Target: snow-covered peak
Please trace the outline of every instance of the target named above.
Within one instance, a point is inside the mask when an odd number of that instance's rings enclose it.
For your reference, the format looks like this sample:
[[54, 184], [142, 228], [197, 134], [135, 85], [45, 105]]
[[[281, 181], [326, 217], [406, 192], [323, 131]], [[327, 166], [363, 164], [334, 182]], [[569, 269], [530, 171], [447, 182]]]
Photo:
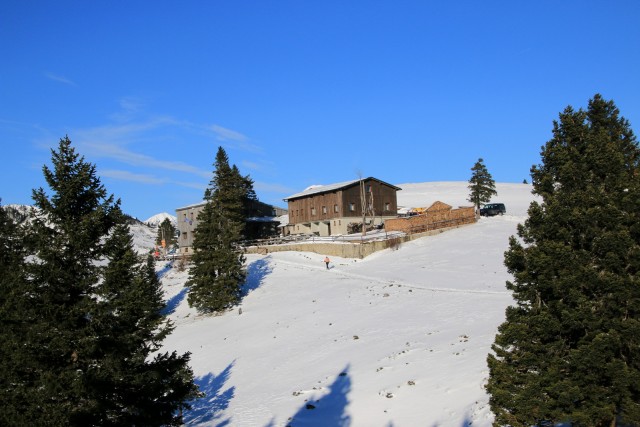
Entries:
[[18, 223], [22, 223], [31, 219], [34, 212], [37, 214], [39, 212], [39, 208], [27, 205], [15, 204], [10, 204], [8, 205], [0, 205], [0, 207], [6, 210], [8, 214], [14, 221]]
[[159, 226], [165, 219], [169, 218], [169, 219], [175, 227], [176, 223], [177, 225], [177, 218], [169, 213], [164, 212], [155, 215], [147, 219], [144, 223], [150, 226], [155, 227]]

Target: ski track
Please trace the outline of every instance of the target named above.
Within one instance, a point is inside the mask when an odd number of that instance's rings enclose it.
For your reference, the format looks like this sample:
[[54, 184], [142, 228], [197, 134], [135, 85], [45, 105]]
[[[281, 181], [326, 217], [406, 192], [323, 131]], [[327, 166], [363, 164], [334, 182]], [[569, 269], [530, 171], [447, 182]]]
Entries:
[[[511, 295], [511, 293], [506, 291], [470, 290], [448, 288], [426, 287], [419, 285], [396, 280], [385, 279], [381, 279], [356, 273], [348, 272], [341, 270], [335, 271], [335, 266], [329, 270], [329, 274], [337, 274], [347, 278], [352, 278], [375, 283], [379, 285], [405, 287], [412, 289], [428, 292], [435, 292], [469, 294]], [[312, 271], [319, 270], [325, 270], [325, 267], [317, 267], [280, 259], [278, 259], [276, 263], [289, 265], [297, 268], [301, 270], [308, 270]]]

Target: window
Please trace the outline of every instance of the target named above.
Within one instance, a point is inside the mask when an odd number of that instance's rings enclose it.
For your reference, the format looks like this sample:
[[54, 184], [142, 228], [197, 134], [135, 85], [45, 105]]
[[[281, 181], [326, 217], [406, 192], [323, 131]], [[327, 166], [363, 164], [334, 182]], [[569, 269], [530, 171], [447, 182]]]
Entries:
[[187, 238], [187, 234], [189, 233], [185, 232], [181, 235], [183, 236], [183, 240], [186, 240]]
[[334, 212], [337, 213], [339, 212], [339, 208], [338, 204], [335, 204], [334, 207]]
[[351, 202], [350, 204], [349, 202], [349, 210], [350, 212], [354, 212], [355, 210], [355, 204]]
[[315, 216], [316, 212], [316, 211], [315, 207], [311, 207], [311, 215], [314, 216]]
[[387, 202], [385, 204], [384, 210], [385, 208], [385, 211], [388, 211], [386, 212], [390, 211], [390, 204], [391, 203]]
[[327, 210], [326, 206], [322, 206], [322, 212], [323, 214], [327, 214]]

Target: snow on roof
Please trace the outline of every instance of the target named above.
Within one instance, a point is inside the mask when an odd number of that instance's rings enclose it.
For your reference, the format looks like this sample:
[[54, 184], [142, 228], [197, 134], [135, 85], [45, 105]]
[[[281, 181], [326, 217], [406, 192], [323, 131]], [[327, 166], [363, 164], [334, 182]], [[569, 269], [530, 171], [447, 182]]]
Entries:
[[189, 205], [177, 208], [176, 207], [176, 211], [178, 211], [195, 208], [198, 207], [203, 206], [207, 203], [206, 199], [205, 201], [203, 201]]
[[319, 193], [328, 192], [341, 188], [352, 185], [360, 181], [359, 178], [358, 180], [354, 180], [338, 183], [326, 185], [313, 185], [309, 187], [303, 191], [289, 196], [283, 200], [287, 200], [306, 196]]
[[360, 179], [326, 185], [313, 185], [308, 187], [304, 191], [294, 194], [283, 199], [285, 201], [292, 199], [308, 196], [313, 194], [317, 194], [329, 192], [353, 185], [361, 181], [374, 180], [391, 186], [399, 190], [401, 189], [399, 188], [372, 177]]

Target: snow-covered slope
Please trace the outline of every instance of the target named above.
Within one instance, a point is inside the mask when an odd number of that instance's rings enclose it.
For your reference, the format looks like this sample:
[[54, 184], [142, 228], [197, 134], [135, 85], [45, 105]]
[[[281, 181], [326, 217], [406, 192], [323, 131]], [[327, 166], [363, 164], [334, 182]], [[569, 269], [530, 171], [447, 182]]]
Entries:
[[158, 227], [164, 220], [168, 218], [175, 227], [177, 223], [177, 219], [175, 216], [165, 212], [164, 212], [152, 216], [145, 221], [143, 222], [146, 224], [153, 227]]
[[15, 222], [19, 224], [30, 220], [31, 216], [34, 212], [40, 212], [37, 208], [27, 205], [13, 204], [3, 205], [1, 207], [6, 210], [10, 218]]
[[[133, 237], [134, 250], [139, 254], [149, 253], [155, 246], [155, 240], [157, 236], [157, 231], [149, 225], [135, 221], [129, 226]], [[29, 220], [34, 209], [37, 213], [37, 208], [27, 205], [21, 205], [14, 204], [10, 205], [2, 206], [3, 209], [7, 209], [14, 221], [21, 223]], [[167, 214], [160, 214], [153, 217], [152, 218], [158, 217], [159, 218], [163, 215], [169, 215]], [[165, 217], [163, 216], [161, 222]]]
[[[512, 298], [503, 285], [510, 278], [502, 262], [509, 236], [516, 233], [516, 225], [523, 220], [532, 197], [529, 184], [497, 184], [498, 201], [506, 204], [508, 215], [480, 219], [479, 223], [400, 245], [399, 249], [381, 251], [361, 260], [335, 258], [327, 272], [320, 254], [291, 252], [247, 256], [248, 277], [242, 306], [220, 316], [201, 316], [188, 307], [184, 285], [189, 272], [164, 268], [162, 278], [169, 310], [177, 327], [165, 343], [166, 349], [192, 353], [192, 364], [199, 386], [208, 396], [195, 402], [193, 410], [184, 414], [188, 425], [279, 426], [462, 426], [490, 426], [492, 418], [483, 386], [487, 377], [486, 358], [497, 329]], [[428, 206], [436, 199], [453, 206], [468, 205], [466, 182], [400, 184], [399, 204], [407, 206]]]
[[133, 236], [133, 243], [135, 251], [140, 255], [149, 253], [153, 249], [155, 248], [155, 242], [157, 235], [157, 231], [148, 225], [140, 223], [130, 225], [130, 231]]

